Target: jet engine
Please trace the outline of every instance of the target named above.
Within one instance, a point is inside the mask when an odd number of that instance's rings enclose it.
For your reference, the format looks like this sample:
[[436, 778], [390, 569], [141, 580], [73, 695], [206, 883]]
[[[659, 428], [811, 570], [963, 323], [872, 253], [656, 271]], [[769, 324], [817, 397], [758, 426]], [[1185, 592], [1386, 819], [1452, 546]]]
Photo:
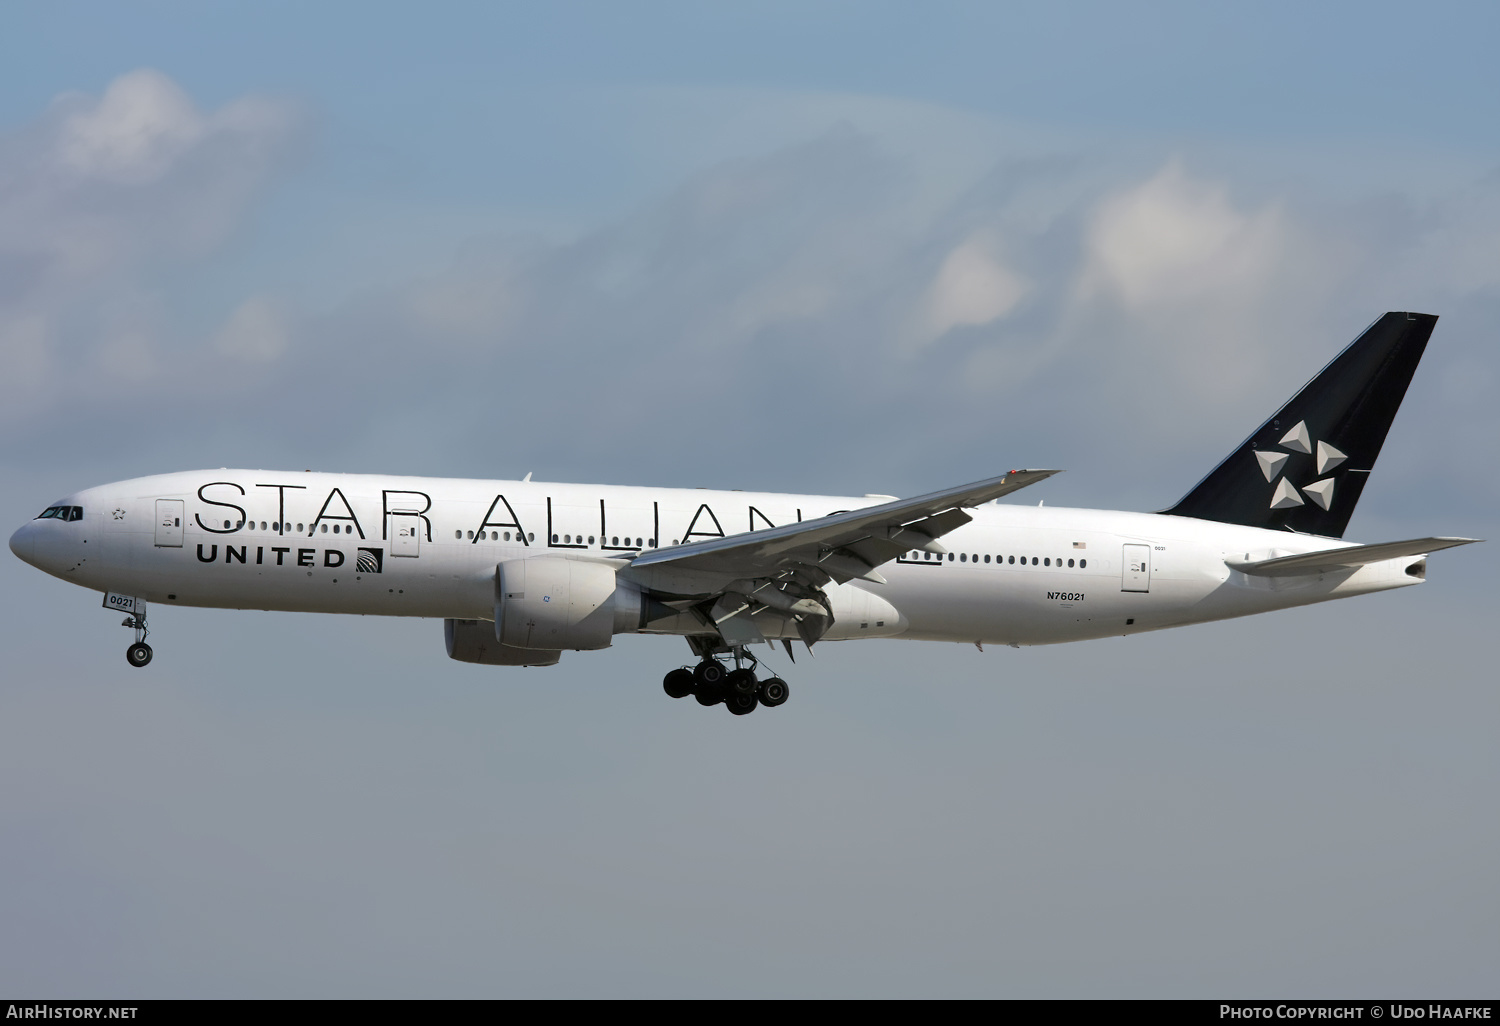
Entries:
[[544, 666], [556, 664], [561, 656], [559, 651], [534, 650], [520, 649], [499, 643], [496, 638], [495, 625], [489, 621], [454, 619], [445, 619], [444, 629], [447, 652], [450, 658], [461, 661], [491, 665], [512, 666]]
[[504, 645], [520, 649], [585, 650], [608, 648], [615, 633], [634, 632], [642, 625], [647, 600], [638, 587], [618, 580], [616, 567], [608, 563], [553, 556], [504, 561], [498, 565], [495, 637]]

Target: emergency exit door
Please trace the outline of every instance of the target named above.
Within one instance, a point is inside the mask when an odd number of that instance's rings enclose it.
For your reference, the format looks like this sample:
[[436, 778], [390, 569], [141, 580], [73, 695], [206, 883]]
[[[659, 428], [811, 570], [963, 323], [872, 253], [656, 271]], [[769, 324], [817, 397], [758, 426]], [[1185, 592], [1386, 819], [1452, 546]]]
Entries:
[[1150, 568], [1151, 546], [1143, 544], [1125, 544], [1123, 548], [1122, 571], [1122, 592], [1149, 593], [1150, 583]]
[[155, 503], [156, 516], [155, 529], [155, 546], [160, 547], [182, 547], [184, 536], [184, 500], [158, 499]]

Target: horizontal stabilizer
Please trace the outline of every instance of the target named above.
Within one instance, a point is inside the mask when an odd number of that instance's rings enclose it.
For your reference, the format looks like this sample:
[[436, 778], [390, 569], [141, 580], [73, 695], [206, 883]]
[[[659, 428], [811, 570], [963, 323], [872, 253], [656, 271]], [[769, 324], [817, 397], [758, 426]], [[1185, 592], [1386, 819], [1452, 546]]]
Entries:
[[1386, 560], [1419, 555], [1480, 541], [1476, 539], [1453, 537], [1434, 537], [1401, 541], [1353, 546], [1255, 561], [1225, 560], [1231, 569], [1253, 576], [1273, 577], [1309, 575], [1352, 568]]

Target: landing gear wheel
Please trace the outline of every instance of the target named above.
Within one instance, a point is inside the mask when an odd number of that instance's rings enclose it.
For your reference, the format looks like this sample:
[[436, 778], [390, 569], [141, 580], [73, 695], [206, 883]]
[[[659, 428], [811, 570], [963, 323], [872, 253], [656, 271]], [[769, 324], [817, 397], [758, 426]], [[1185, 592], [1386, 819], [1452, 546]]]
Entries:
[[671, 671], [664, 677], [663, 686], [666, 694], [670, 697], [676, 699], [682, 698], [692, 693], [694, 685], [693, 675], [691, 671], [679, 668]]
[[146, 666], [152, 660], [153, 652], [149, 645], [142, 642], [130, 645], [127, 649], [126, 658], [130, 665], [138, 668]]
[[699, 704], [706, 707], [716, 705], [724, 700], [724, 695], [719, 688], [711, 686], [695, 686], [693, 690], [693, 696]]
[[697, 665], [692, 672], [693, 679], [698, 688], [717, 688], [724, 683], [727, 672], [723, 664], [713, 659], [707, 659]]
[[778, 677], [772, 677], [760, 682], [758, 693], [760, 703], [769, 707], [776, 707], [786, 702], [789, 696], [789, 688], [786, 682]]
[[724, 700], [726, 706], [733, 715], [745, 715], [755, 711], [760, 702], [753, 692], [748, 694], [731, 691]]
[[753, 670], [743, 668], [732, 671], [727, 675], [725, 685], [729, 693], [737, 695], [755, 695], [757, 687], [757, 681]]

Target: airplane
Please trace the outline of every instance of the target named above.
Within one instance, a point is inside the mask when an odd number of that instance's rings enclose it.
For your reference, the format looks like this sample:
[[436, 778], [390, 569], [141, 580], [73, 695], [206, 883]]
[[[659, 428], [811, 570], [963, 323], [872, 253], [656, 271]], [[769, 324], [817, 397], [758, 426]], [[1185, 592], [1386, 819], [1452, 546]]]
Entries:
[[447, 655], [458, 661], [508, 667], [554, 666], [563, 652], [606, 649], [620, 633], [684, 636], [697, 663], [667, 672], [663, 691], [743, 715], [788, 700], [786, 680], [760, 674], [756, 647], [779, 642], [795, 662], [793, 643], [882, 638], [1023, 646], [1102, 638], [1231, 618], [1424, 583], [1429, 553], [1478, 540], [1439, 536], [1366, 545], [1342, 537], [1436, 323], [1436, 315], [1390, 312], [1376, 321], [1172, 507], [1153, 513], [1013, 505], [999, 501], [1058, 472], [1023, 469], [905, 499], [551, 483], [454, 479], [226, 469], [165, 474], [86, 489], [53, 503], [9, 539], [14, 554], [51, 575], [96, 591], [136, 634], [126, 658], [136, 668], [149, 664], [147, 604], [442, 618]]

